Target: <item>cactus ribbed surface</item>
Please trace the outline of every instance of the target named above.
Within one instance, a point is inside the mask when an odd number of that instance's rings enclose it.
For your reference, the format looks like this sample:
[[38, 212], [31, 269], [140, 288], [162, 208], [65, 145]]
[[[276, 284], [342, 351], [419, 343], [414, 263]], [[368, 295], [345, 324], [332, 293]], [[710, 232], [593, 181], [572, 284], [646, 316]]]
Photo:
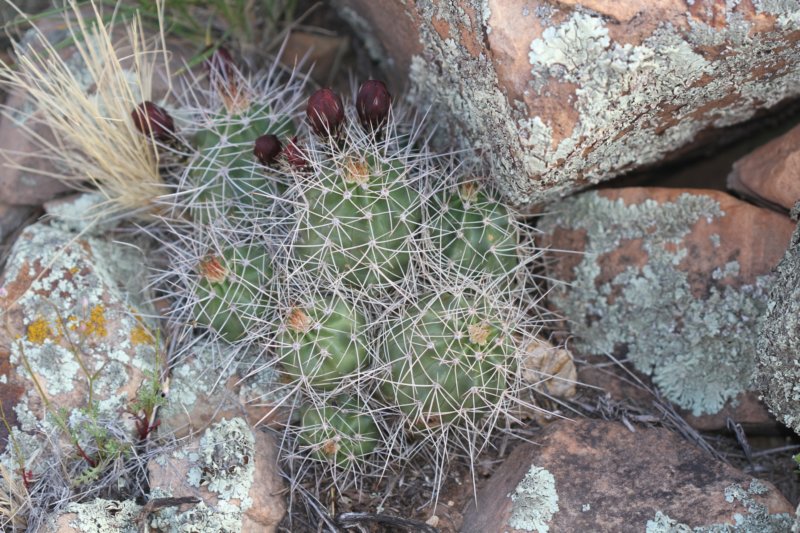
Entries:
[[460, 275], [475, 277], [489, 276], [494, 279], [508, 278], [514, 271], [519, 261], [517, 255], [518, 231], [507, 208], [499, 202], [487, 196], [476, 183], [466, 183], [461, 186], [457, 194], [441, 195], [438, 200], [437, 212], [431, 221], [430, 233], [436, 249], [440, 251]]
[[391, 377], [383, 386], [383, 393], [408, 416], [413, 427], [435, 426], [461, 418], [471, 420], [488, 413], [498, 406], [507, 387], [507, 375], [513, 368], [512, 358], [514, 351], [513, 341], [501, 322], [491, 316], [491, 309], [479, 300], [467, 295], [440, 294], [427, 297], [418, 304], [407, 307], [399, 318], [388, 327], [383, 354], [391, 366]]
[[235, 114], [221, 114], [209, 118], [209, 127], [198, 132], [194, 139], [197, 150], [196, 156], [190, 164], [189, 181], [199, 192], [192, 204], [192, 215], [195, 221], [202, 224], [209, 224], [221, 217], [239, 216], [242, 210], [250, 209], [268, 196], [276, 194], [275, 183], [265, 175], [261, 164], [256, 161], [253, 155], [254, 142], [260, 136], [267, 133], [283, 136], [290, 136], [294, 130], [288, 118], [275, 122], [268, 107], [253, 105], [249, 110]]
[[328, 405], [321, 407], [310, 405], [303, 407], [298, 434], [300, 444], [309, 448], [311, 456], [321, 461], [331, 463], [342, 469], [348, 468], [374, 451], [379, 441], [380, 434], [373, 418], [361, 403], [353, 399], [347, 399], [339, 405]]
[[418, 194], [407, 182], [406, 170], [400, 161], [381, 161], [375, 157], [355, 153], [326, 161], [317, 176], [311, 176], [304, 191], [304, 199], [307, 206], [301, 216], [297, 243], [295, 248], [297, 256], [310, 268], [323, 267], [340, 276], [350, 286], [360, 288], [389, 284], [403, 278], [412, 256], [412, 237], [420, 225], [421, 213]]
[[349, 386], [356, 372], [370, 361], [367, 349], [366, 329], [367, 321], [364, 315], [340, 298], [330, 296], [318, 299], [310, 305], [292, 309], [279, 329], [277, 340], [277, 351], [284, 370], [291, 377], [302, 381], [316, 389], [326, 391], [332, 390], [343, 384]]
[[227, 341], [232, 342], [243, 338], [250, 327], [266, 313], [269, 304], [270, 284], [273, 272], [269, 255], [264, 248], [254, 245], [247, 245], [226, 249], [221, 255], [213, 254], [203, 259], [198, 267], [200, 278], [196, 288], [197, 303], [194, 308], [194, 317], [198, 324], [212, 329], [221, 335]]

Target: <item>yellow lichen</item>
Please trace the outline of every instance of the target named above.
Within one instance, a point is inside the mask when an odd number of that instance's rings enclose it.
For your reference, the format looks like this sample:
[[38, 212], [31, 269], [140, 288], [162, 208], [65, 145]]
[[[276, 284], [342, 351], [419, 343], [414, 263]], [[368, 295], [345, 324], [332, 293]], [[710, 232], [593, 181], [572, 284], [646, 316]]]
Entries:
[[137, 346], [143, 344], [153, 344], [154, 342], [153, 334], [146, 328], [144, 326], [137, 324], [132, 330], [130, 336], [130, 340], [133, 346]]
[[81, 325], [86, 335], [89, 336], [94, 335], [101, 338], [107, 336], [105, 310], [103, 305], [96, 305], [91, 309], [89, 318], [83, 321]]
[[27, 337], [30, 342], [37, 344], [42, 344], [47, 339], [51, 337], [53, 332], [48, 323], [45, 319], [40, 317], [27, 326]]

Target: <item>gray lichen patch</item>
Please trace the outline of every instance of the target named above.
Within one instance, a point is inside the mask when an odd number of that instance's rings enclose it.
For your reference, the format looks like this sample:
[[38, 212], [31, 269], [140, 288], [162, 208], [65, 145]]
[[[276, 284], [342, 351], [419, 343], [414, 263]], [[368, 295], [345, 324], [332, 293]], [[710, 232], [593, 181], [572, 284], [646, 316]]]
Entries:
[[768, 305], [758, 324], [758, 343], [757, 348], [759, 367], [758, 382], [763, 398], [779, 420], [800, 434], [800, 228], [793, 236], [791, 245], [776, 270], [774, 279], [769, 289]]
[[[223, 501], [219, 506], [212, 508], [202, 501], [183, 511], [176, 507], [167, 507], [152, 514], [148, 524], [154, 531], [176, 532], [237, 532], [242, 530], [242, 519], [243, 513], [238, 508]], [[172, 497], [171, 493], [156, 488], [151, 495], [154, 498], [161, 498]]]
[[[410, 99], [422, 107], [432, 106], [462, 148], [472, 151], [498, 181], [512, 203], [525, 204], [545, 200], [612, 177], [626, 171], [664, 159], [666, 155], [694, 142], [700, 132], [748, 120], [758, 109], [771, 107], [800, 93], [800, 65], [791, 36], [800, 26], [797, 11], [787, 2], [764, 0], [757, 5], [759, 12], [778, 17], [775, 29], [757, 28], [736, 10], [737, 1], [724, 4], [724, 27], [712, 27], [686, 13], [681, 20], [663, 22], [638, 45], [613, 41], [604, 18], [587, 9], [576, 9], [554, 26], [550, 20], [533, 21], [539, 11], [527, 11], [530, 22], [548, 28], [530, 43], [530, 72], [515, 72], [513, 81], [499, 80], [492, 49], [475, 55], [471, 42], [487, 42], [501, 29], [488, 27], [489, 4], [481, 0], [466, 0], [456, 3], [423, 1], [413, 4], [422, 21], [441, 20], [437, 28], [449, 27], [449, 35], [441, 36], [432, 23], [423, 22], [419, 30], [424, 56], [412, 58], [410, 70], [413, 91]], [[531, 102], [549, 99], [562, 102], [563, 109], [531, 109]], [[508, 99], [506, 93], [522, 84], [526, 84], [526, 102]], [[556, 115], [575, 114], [574, 128], [563, 132]], [[475, 22], [463, 15], [465, 7], [483, 15]], [[708, 53], [711, 46], [725, 47], [726, 54]], [[514, 41], [513, 34], [501, 38]]]
[[200, 440], [200, 448], [196, 455], [190, 455], [193, 464], [188, 473], [188, 483], [192, 486], [205, 486], [208, 490], [217, 494], [221, 500], [239, 500], [238, 508], [243, 511], [248, 510], [253, 503], [249, 493], [253, 483], [255, 464], [255, 439], [252, 431], [241, 417], [230, 420], [224, 420], [208, 428]]
[[66, 511], [77, 515], [74, 520], [69, 521], [69, 525], [80, 533], [106, 533], [110, 532], [125, 533], [137, 533], [140, 529], [137, 522], [141, 507], [132, 501], [112, 501], [98, 498], [89, 503], [74, 503], [67, 506]]
[[767, 506], [757, 501], [754, 496], [763, 495], [769, 491], [768, 487], [758, 480], [754, 478], [746, 489], [737, 483], [725, 488], [725, 500], [730, 503], [739, 503], [745, 507], [746, 513], [736, 513], [731, 516], [732, 523], [715, 524], [697, 527], [692, 527], [671, 518], [661, 511], [657, 511], [653, 520], [649, 520], [646, 525], [646, 533], [784, 533], [791, 530], [793, 519], [789, 514], [785, 513], [770, 514]]
[[[563, 201], [551, 208], [552, 213], [543, 218], [539, 228], [550, 235], [557, 227], [586, 232], [586, 251], [573, 271], [575, 278], [571, 285], [559, 287], [551, 295], [551, 301], [571, 322], [579, 350], [591, 353], [611, 353], [626, 347], [628, 358], [638, 370], [648, 375], [668, 399], [697, 415], [716, 412], [739, 393], [750, 388], [756, 367], [755, 352], [755, 322], [766, 306], [765, 286], [769, 277], [759, 277], [754, 284], [734, 287], [710, 278], [707, 291], [698, 297], [694, 294], [690, 276], [681, 266], [688, 253], [684, 240], [699, 221], [712, 222], [725, 216], [716, 200], [709, 196], [685, 193], [670, 202], [647, 201], [627, 206], [622, 200], [609, 200], [592, 191]], [[613, 253], [627, 240], [640, 240], [646, 264], [619, 264], [615, 276], [603, 271], [598, 261], [606, 254]], [[714, 275], [718, 278], [737, 272], [738, 264], [732, 262]]]
[[553, 517], [558, 510], [558, 496], [554, 477], [549, 471], [543, 468], [532, 465], [523, 480], [518, 484], [513, 493], [509, 495], [512, 501], [512, 509], [508, 524], [515, 529], [539, 533], [545, 533], [549, 531], [549, 525]]

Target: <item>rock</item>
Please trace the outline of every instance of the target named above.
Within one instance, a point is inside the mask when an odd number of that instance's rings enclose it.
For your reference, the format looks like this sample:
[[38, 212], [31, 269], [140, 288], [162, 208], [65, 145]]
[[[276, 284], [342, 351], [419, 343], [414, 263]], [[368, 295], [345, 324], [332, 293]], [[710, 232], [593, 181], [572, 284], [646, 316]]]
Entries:
[[365, 40], [366, 45], [391, 71], [396, 85], [410, 79], [412, 101], [423, 110], [434, 104], [432, 114], [463, 147], [476, 153], [514, 204], [527, 204], [551, 198], [678, 155], [717, 136], [716, 129], [739, 123], [800, 93], [800, 57], [796, 53], [800, 15], [794, 3], [661, 0], [657, 2], [589, 0], [432, 0], [424, 2], [353, 0], [337, 0], [340, 13]]
[[98, 498], [88, 503], [72, 503], [67, 506], [66, 512], [58, 516], [51, 531], [55, 533], [104, 533], [112, 531], [116, 533], [137, 533], [141, 530], [138, 526], [137, 520], [142, 508], [133, 501], [115, 501]]
[[792, 130], [762, 146], [737, 161], [728, 177], [728, 186], [735, 191], [747, 196], [753, 197], [768, 204], [789, 211], [800, 198], [800, 126], [796, 126]]
[[346, 53], [349, 47], [349, 39], [341, 36], [316, 34], [302, 31], [294, 30], [290, 34], [285, 43], [280, 60], [287, 68], [293, 68], [301, 64], [311, 67], [311, 77], [318, 83], [322, 85], [330, 85], [333, 76], [340, 65], [342, 56]]
[[25, 206], [16, 206], [0, 204], [0, 244], [4, 243], [19, 228], [23, 225], [26, 220], [33, 212], [33, 208]]
[[42, 205], [46, 214], [51, 221], [51, 225], [65, 231], [78, 233], [85, 232], [94, 236], [101, 235], [117, 226], [119, 218], [104, 216], [103, 208], [108, 206], [107, 201], [100, 193], [79, 193], [47, 201]]
[[288, 393], [277, 381], [279, 374], [272, 368], [260, 368], [256, 351], [238, 354], [235, 347], [227, 343], [207, 341], [197, 344], [189, 349], [172, 368], [170, 384], [166, 404], [160, 411], [161, 429], [179, 438], [204, 430], [210, 425], [224, 418], [244, 417], [252, 427], [285, 419], [287, 409], [279, 408]]
[[[757, 392], [748, 391], [740, 393], [728, 402], [717, 413], [694, 416], [689, 410], [677, 408], [678, 412], [690, 426], [699, 431], [710, 432], [730, 432], [729, 419], [734, 423], [739, 424], [748, 436], [761, 435], [777, 435], [783, 433], [783, 428], [760, 400]], [[581, 366], [578, 372], [577, 382], [582, 385], [595, 388], [603, 391], [610, 396], [611, 400], [622, 405], [631, 405], [645, 409], [657, 415], [657, 411], [652, 404], [658, 399], [645, 388], [640, 385], [620, 367], [599, 357], [594, 363], [603, 362], [603, 365], [592, 364]], [[645, 384], [652, 387], [647, 376], [641, 377]]]
[[[771, 484], [750, 477], [728, 465], [715, 460], [669, 431], [661, 428], [636, 428], [635, 434], [618, 422], [585, 419], [576, 422], [564, 420], [552, 423], [535, 443], [519, 444], [478, 492], [477, 503], [470, 504], [465, 513], [463, 533], [519, 533], [525, 531], [646, 531], [650, 533], [689, 532], [695, 527], [707, 528], [698, 531], [784, 532], [791, 525], [794, 508]], [[721, 529], [725, 525], [739, 524], [737, 528]]]
[[770, 272], [787, 247], [792, 229], [791, 221], [777, 213], [742, 202], [720, 191], [629, 188], [585, 193], [553, 205], [539, 223], [544, 234], [540, 244], [556, 251], [547, 266], [547, 276], [555, 281], [549, 302], [571, 321], [572, 332], [577, 338], [573, 347], [578, 353], [623, 355], [643, 374], [649, 375], [667, 399], [696, 415], [717, 413], [739, 394], [750, 388], [755, 368], [756, 321], [766, 307], [766, 289]]
[[[40, 222], [26, 228], [13, 246], [0, 282], [0, 357], [4, 386], [3, 400], [5, 413], [15, 413], [19, 427], [13, 430], [41, 437], [53, 431], [53, 416], [66, 417], [71, 433], [87, 442], [89, 412], [104, 424], [120, 424], [118, 430], [134, 436], [134, 419], [127, 413], [140, 394], [140, 387], [151, 379], [158, 366], [152, 308], [148, 303], [145, 261], [140, 249], [104, 238], [83, 237]], [[18, 441], [36, 446], [35, 439], [18, 435]], [[31, 468], [42, 468], [48, 462], [37, 461]], [[6, 401], [16, 401], [12, 409], [6, 409]], [[93, 382], [90, 398], [89, 373]], [[71, 439], [66, 439], [71, 450]]]
[[793, 235], [791, 245], [778, 266], [770, 287], [766, 309], [759, 322], [757, 350], [759, 375], [758, 380], [764, 399], [778, 419], [800, 435], [800, 228]]
[[[4, 172], [0, 180], [0, 196], [5, 204], [35, 206], [74, 189], [65, 182], [53, 178], [68, 171], [59, 167], [53, 157], [43, 157], [42, 144], [55, 141], [53, 132], [43, 124], [43, 114], [36, 107], [29, 94], [19, 88], [15, 87], [10, 90], [0, 121], [0, 159]], [[64, 46], [58, 53], [74, 76], [88, 92], [93, 82], [80, 55], [74, 46]], [[61, 13], [36, 21], [36, 25], [49, 42], [57, 44], [71, 37]], [[152, 82], [152, 99], [157, 100], [166, 94], [169, 86], [163, 65], [157, 67]], [[112, 37], [115, 41], [119, 55], [124, 58], [131, 53], [125, 25], [117, 24]], [[29, 30], [23, 37], [17, 50], [25, 50], [30, 47], [38, 49], [42, 47], [34, 30]], [[180, 60], [185, 49], [179, 43], [171, 42], [171, 48], [173, 66], [182, 66]], [[84, 16], [93, 20], [91, 9], [84, 8]], [[130, 70], [134, 68], [126, 58], [122, 65]]]
[[194, 496], [201, 499], [199, 504], [167, 509], [153, 514], [149, 525], [157, 530], [168, 525], [180, 531], [240, 531], [244, 533], [273, 533], [287, 510], [282, 494], [284, 489], [277, 462], [277, 447], [269, 435], [249, 427], [242, 418], [218, 421], [200, 436], [175, 452], [157, 457], [148, 463], [149, 480], [153, 497], [179, 497]]

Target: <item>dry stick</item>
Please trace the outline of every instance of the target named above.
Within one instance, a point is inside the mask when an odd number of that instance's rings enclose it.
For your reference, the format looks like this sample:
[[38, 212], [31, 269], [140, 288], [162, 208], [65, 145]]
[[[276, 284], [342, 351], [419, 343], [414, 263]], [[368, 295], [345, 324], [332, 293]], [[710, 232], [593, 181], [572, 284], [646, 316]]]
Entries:
[[348, 512], [339, 514], [335, 518], [336, 522], [341, 526], [347, 528], [357, 526], [362, 523], [374, 523], [385, 526], [402, 527], [408, 531], [426, 533], [440, 533], [440, 530], [421, 521], [397, 517], [389, 515], [376, 514], [360, 512]]

